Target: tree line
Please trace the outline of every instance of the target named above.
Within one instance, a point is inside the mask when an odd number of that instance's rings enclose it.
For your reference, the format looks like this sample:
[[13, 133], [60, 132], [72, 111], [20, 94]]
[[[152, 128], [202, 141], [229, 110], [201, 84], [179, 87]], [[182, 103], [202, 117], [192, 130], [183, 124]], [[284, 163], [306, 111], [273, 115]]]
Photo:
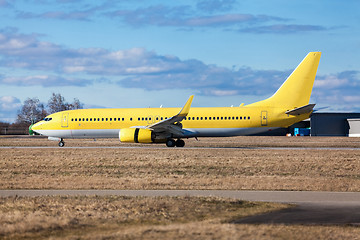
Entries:
[[76, 98], [73, 99], [74, 102], [68, 103], [63, 96], [59, 93], [53, 93], [48, 102], [46, 106], [36, 97], [32, 98], [27, 98], [22, 106], [18, 112], [17, 118], [14, 124], [9, 124], [11, 123], [0, 122], [0, 134], [22, 134], [30, 125], [43, 119], [48, 115], [57, 112], [67, 110], [79, 109], [83, 108], [83, 104]]

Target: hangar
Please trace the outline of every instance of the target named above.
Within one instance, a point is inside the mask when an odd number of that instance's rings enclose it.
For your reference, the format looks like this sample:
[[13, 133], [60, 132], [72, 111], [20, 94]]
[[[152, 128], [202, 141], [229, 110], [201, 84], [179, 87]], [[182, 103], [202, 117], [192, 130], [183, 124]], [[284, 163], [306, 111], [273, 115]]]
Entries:
[[313, 113], [310, 119], [310, 124], [311, 128], [310, 132], [311, 136], [343, 136], [356, 137], [360, 137], [360, 113]]

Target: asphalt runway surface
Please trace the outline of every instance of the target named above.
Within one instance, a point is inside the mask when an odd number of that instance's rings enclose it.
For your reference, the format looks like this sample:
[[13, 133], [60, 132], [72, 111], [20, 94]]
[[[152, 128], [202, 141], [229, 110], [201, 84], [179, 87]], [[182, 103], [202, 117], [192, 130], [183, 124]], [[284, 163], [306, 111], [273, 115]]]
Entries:
[[47, 196], [68, 195], [72, 196], [79, 195], [93, 195], [104, 196], [108, 195], [127, 196], [187, 196], [222, 197], [250, 201], [277, 202], [295, 204], [293, 207], [274, 212], [248, 217], [233, 221], [234, 224], [291, 224], [314, 225], [345, 225], [360, 226], [360, 192], [322, 192], [300, 191], [244, 191], [222, 190], [0, 190], [0, 197], [29, 196]]
[[360, 151], [360, 146], [359, 148], [339, 147], [240, 147], [189, 147], [177, 148], [179, 147], [172, 148], [164, 146], [148, 146], [144, 145], [140, 146], [124, 146], [118, 145], [120, 146], [67, 146], [63, 147], [55, 146], [0, 146], [0, 149], [157, 149], [166, 150], [183, 149], [238, 149], [273, 150], [300, 150], [298, 149], [305, 150], [349, 150]]

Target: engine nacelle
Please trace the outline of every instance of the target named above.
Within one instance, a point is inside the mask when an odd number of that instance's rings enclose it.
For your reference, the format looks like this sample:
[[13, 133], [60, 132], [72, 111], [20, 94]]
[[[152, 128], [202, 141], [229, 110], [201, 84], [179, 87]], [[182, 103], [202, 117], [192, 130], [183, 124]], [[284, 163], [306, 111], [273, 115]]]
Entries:
[[121, 142], [136, 143], [150, 143], [154, 142], [155, 139], [155, 135], [152, 131], [148, 129], [138, 128], [124, 128], [119, 131], [119, 138]]

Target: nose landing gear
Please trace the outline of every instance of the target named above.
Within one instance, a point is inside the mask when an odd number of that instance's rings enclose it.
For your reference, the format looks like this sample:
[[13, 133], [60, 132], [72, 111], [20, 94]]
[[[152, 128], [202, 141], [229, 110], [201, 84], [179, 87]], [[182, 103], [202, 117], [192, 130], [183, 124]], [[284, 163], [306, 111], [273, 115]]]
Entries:
[[65, 143], [62, 138], [61, 139], [58, 144], [60, 148], [61, 147], [64, 147]]

